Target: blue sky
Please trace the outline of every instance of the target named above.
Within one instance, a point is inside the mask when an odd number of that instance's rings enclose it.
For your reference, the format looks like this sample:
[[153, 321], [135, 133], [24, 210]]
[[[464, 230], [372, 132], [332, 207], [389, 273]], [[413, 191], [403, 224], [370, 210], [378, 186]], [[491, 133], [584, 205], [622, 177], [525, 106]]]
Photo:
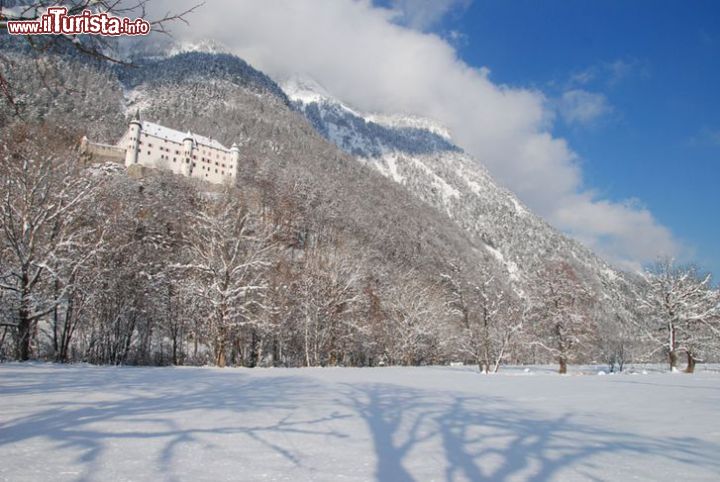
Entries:
[[685, 248], [685, 256], [720, 275], [720, 40], [720, 1], [609, 0], [605, 1], [527, 0], [476, 0], [457, 5], [441, 22], [428, 27], [455, 41], [460, 57], [470, 65], [489, 67], [492, 81], [513, 86], [538, 88], [552, 99], [560, 99], [569, 89], [592, 93], [601, 104], [589, 114], [586, 122], [566, 122], [561, 114], [553, 126], [553, 133], [567, 139], [575, 152], [580, 155], [586, 185], [613, 199], [635, 198], [651, 210], [659, 222], [669, 227]]

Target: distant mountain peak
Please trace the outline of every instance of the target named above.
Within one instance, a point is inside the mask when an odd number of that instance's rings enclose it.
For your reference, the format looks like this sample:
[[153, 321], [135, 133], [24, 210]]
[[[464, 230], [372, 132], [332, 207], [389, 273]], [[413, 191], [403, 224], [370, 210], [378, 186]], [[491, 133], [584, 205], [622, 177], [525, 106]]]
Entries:
[[299, 74], [295, 74], [280, 82], [280, 86], [291, 100], [297, 102], [307, 103], [329, 101], [339, 103], [339, 101], [332, 96], [324, 86], [314, 79], [308, 76]]
[[316, 103], [321, 104], [325, 103], [334, 105], [349, 113], [366, 121], [388, 128], [402, 128], [424, 130], [441, 137], [448, 141], [452, 140], [449, 129], [434, 120], [411, 114], [397, 114], [371, 113], [363, 112], [346, 104], [330, 93], [327, 88], [314, 78], [303, 74], [295, 74], [280, 82], [280, 86], [286, 94], [293, 102], [305, 105]]

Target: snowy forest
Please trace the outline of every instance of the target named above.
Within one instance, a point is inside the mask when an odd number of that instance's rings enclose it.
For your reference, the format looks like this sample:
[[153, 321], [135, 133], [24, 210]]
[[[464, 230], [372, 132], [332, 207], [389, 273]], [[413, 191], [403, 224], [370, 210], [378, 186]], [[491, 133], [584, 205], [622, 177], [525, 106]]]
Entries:
[[[508, 239], [490, 240], [489, 229], [448, 215], [326, 141], [268, 78], [231, 56], [178, 57], [176, 69], [148, 67], [129, 72], [60, 56], [25, 53], [9, 55], [12, 67], [3, 74], [18, 92], [0, 101], [0, 352], [1, 360], [43, 360], [97, 364], [255, 366], [355, 366], [471, 364], [488, 373], [507, 364], [555, 363], [563, 374], [571, 363], [598, 363], [619, 371], [629, 362], [660, 362], [692, 372], [696, 363], [720, 360], [720, 294], [710, 277], [697, 267], [680, 265], [667, 258], [641, 274], [595, 269], [603, 264], [581, 250], [589, 261], [578, 262], [572, 243], [539, 221], [507, 217], [502, 227]], [[106, 142], [117, 141], [133, 111], [142, 107], [142, 115], [174, 128], [212, 135], [226, 142], [243, 141], [243, 166], [236, 185], [220, 188], [157, 171], [142, 177], [129, 175], [122, 165], [86, 163], [77, 149], [83, 135]], [[507, 252], [530, 253], [521, 278], [508, 277], [491, 253], [502, 242]], [[202, 65], [202, 74], [186, 75], [188, 64]], [[472, 213], [470, 202], [457, 210]]]

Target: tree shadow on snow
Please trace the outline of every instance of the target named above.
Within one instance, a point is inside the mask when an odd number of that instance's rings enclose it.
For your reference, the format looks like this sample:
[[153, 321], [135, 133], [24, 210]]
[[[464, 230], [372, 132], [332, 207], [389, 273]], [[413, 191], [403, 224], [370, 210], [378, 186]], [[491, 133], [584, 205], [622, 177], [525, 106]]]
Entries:
[[[118, 441], [138, 443], [157, 439], [162, 445], [156, 466], [167, 481], [182, 478], [173, 474], [179, 446], [196, 444], [207, 449], [210, 443], [218, 443], [217, 436], [231, 436], [237, 459], [243, 458], [243, 446], [235, 437], [244, 437], [279, 455], [293, 466], [302, 466], [302, 460], [291, 448], [283, 447], [278, 441], [289, 435], [317, 437], [321, 441], [346, 438], [344, 434], [327, 428], [327, 424], [348, 416], [332, 413], [312, 418], [295, 419], [292, 414], [298, 407], [296, 400], [304, 400], [317, 389], [309, 379], [295, 376], [252, 377], [238, 370], [208, 370], [199, 377], [196, 370], [128, 368], [83, 369], [82, 377], [75, 371], [57, 367], [33, 375], [32, 382], [26, 377], [11, 383], [0, 382], [0, 389], [5, 394], [30, 395], [70, 393], [74, 402], [62, 396], [62, 401], [43, 403], [43, 409], [27, 416], [11, 419], [0, 425], [0, 448], [38, 438], [54, 442], [56, 449], [75, 451], [79, 454], [75, 462], [81, 464], [85, 474], [78, 480], [92, 480], [100, 472], [103, 453]], [[283, 415], [282, 419], [262, 424], [254, 414], [267, 411]], [[107, 393], [107, 400], [83, 400], [83, 392]], [[5, 370], [4, 375], [12, 376], [12, 370]]]
[[[597, 458], [601, 456], [631, 456], [633, 467], [611, 467], [625, 477], [655, 456], [678, 466], [677, 476], [688, 475], [688, 468], [699, 467], [720, 473], [719, 446], [698, 439], [681, 437], [656, 439], [628, 432], [603, 429], [601, 419], [597, 425], [576, 422], [570, 414], [552, 417], [515, 408], [511, 402], [501, 398], [467, 396], [444, 392], [433, 392], [382, 384], [348, 385], [347, 398], [341, 402], [360, 416], [370, 432], [377, 460], [376, 480], [380, 482], [408, 482], [425, 479], [444, 470], [446, 481], [466, 480], [474, 482], [512, 480], [544, 481], [562, 479], [602, 480], [609, 476]], [[444, 452], [438, 453], [432, 449], [441, 445]], [[407, 470], [406, 465], [412, 467], [417, 479]]]

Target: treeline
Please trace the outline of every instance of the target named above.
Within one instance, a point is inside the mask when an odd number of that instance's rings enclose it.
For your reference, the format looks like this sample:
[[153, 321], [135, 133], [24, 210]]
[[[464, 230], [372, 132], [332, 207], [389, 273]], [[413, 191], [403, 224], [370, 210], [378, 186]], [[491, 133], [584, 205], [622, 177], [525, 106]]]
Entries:
[[549, 259], [527, 293], [497, 281], [492, 266], [467, 266], [454, 259], [435, 272], [397, 258], [334, 226], [314, 191], [301, 183], [288, 183], [248, 171], [238, 186], [219, 188], [158, 172], [141, 179], [130, 178], [121, 165], [86, 166], [78, 160], [75, 145], [79, 134], [55, 125], [17, 123], [3, 130], [0, 151], [1, 198], [0, 217], [0, 355], [4, 359], [111, 364], [252, 366], [362, 366], [442, 364], [459, 361], [476, 364], [484, 371], [497, 371], [503, 363], [558, 363], [562, 372], [572, 363], [600, 362], [621, 369], [624, 362], [668, 360], [677, 367], [679, 355], [686, 355], [691, 370], [697, 361], [717, 360], [720, 320], [720, 297], [706, 276], [665, 263], [643, 281], [611, 290], [613, 300], [600, 299], [598, 290], [581, 278], [568, 260]]

